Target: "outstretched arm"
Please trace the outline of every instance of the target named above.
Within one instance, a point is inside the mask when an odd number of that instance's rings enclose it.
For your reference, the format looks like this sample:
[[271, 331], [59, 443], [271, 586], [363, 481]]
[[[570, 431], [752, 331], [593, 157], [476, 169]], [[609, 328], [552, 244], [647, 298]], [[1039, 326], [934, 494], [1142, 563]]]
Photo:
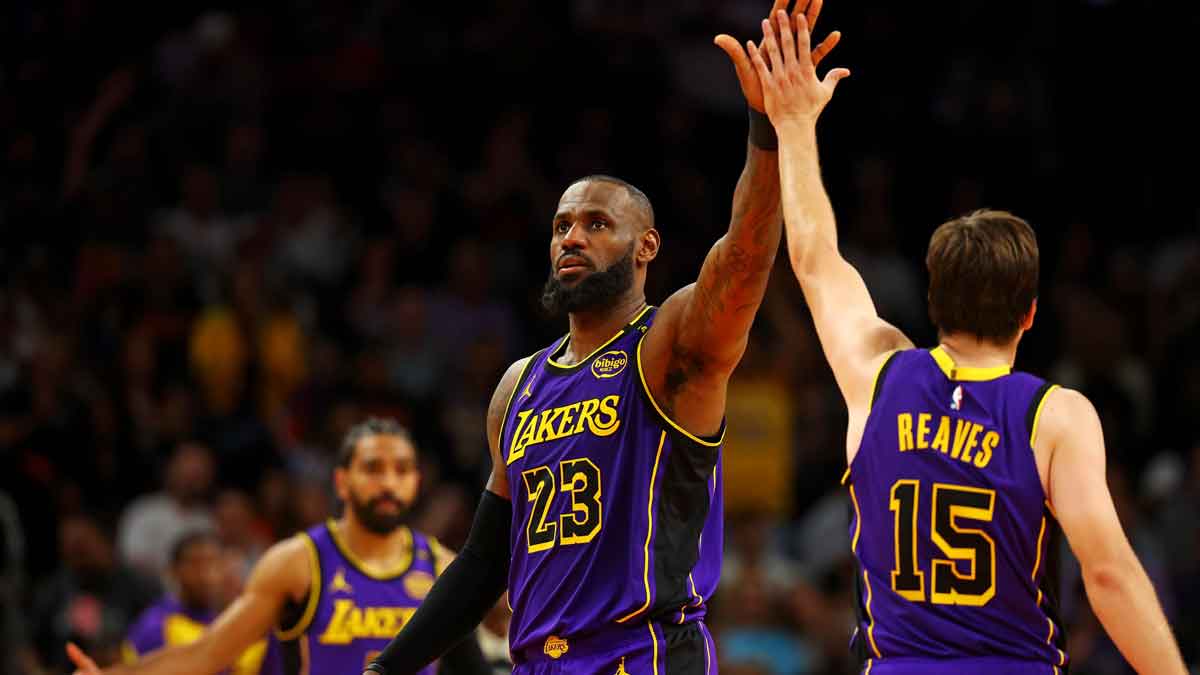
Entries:
[[1039, 438], [1035, 439], [1035, 448], [1047, 444], [1051, 449], [1048, 483], [1049, 500], [1073, 552], [1080, 563], [1082, 578], [1088, 598], [1097, 617], [1122, 654], [1138, 673], [1185, 674], [1186, 670], [1178, 646], [1149, 579], [1124, 533], [1107, 486], [1104, 438], [1100, 421], [1093, 406], [1083, 395], [1071, 390], [1056, 389], [1047, 395]]
[[135, 664], [100, 671], [92, 660], [73, 644], [68, 644], [67, 653], [78, 669], [75, 675], [168, 675], [181, 672], [196, 673], [215, 673], [228, 666], [253, 643], [267, 635], [274, 625], [286, 600], [302, 598], [309, 588], [311, 578], [308, 545], [300, 538], [293, 538], [272, 546], [255, 566], [244, 592], [209, 626], [198, 640], [189, 644], [157, 650]]
[[[643, 367], [651, 395], [673, 419], [694, 435], [708, 435], [717, 432], [724, 412], [727, 380], [745, 351], [751, 326], [764, 295], [771, 267], [777, 254], [782, 228], [779, 165], [773, 132], [764, 116], [762, 89], [746, 54], [732, 37], [721, 35], [714, 40], [730, 56], [751, 112], [751, 129], [745, 164], [735, 190], [728, 232], [713, 245], [702, 266], [697, 281], [674, 294], [663, 305], [643, 344]], [[793, 15], [815, 21], [822, 5], [821, 0], [797, 0]], [[836, 32], [809, 57], [819, 61], [839, 40]], [[776, 0], [772, 10], [786, 14], [787, 0]]]
[[512, 364], [495, 390], [487, 413], [487, 429], [493, 472], [479, 503], [467, 541], [462, 550], [441, 574], [410, 620], [366, 669], [362, 675], [407, 675], [415, 673], [462, 641], [477, 627], [505, 591], [511, 554], [509, 539], [512, 513], [505, 461], [500, 446], [501, 426], [515, 387], [528, 361], [523, 359]]
[[748, 43], [750, 55], [763, 86], [766, 109], [779, 135], [783, 210], [790, 262], [810, 308], [822, 347], [853, 418], [860, 416], [869, 406], [873, 376], [889, 351], [913, 346], [902, 333], [879, 317], [861, 275], [839, 254], [834, 212], [821, 180], [816, 133], [816, 120], [833, 94], [836, 84], [850, 72], [841, 67], [829, 71], [823, 80], [817, 78], [815, 64], [809, 55], [809, 29], [804, 16], [796, 18], [794, 32], [785, 15], [777, 13], [775, 22], [763, 21], [764, 38], [761, 47]]

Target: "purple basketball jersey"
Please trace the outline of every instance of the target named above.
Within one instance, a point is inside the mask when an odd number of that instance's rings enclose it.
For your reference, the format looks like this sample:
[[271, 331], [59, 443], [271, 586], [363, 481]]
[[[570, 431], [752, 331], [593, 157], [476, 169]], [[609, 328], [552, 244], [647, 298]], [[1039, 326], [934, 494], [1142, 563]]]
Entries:
[[1051, 535], [1056, 529], [1037, 471], [1032, 442], [1042, 401], [1051, 387], [1038, 378], [1006, 368], [959, 368], [941, 348], [905, 350], [892, 355], [879, 372], [861, 446], [847, 474], [854, 515], [849, 535], [858, 565], [859, 621], [853, 642], [869, 671], [878, 673], [933, 672], [930, 662], [953, 661], [975, 672], [1056, 672], [1068, 662], [1048, 578]]
[[[272, 638], [262, 672], [266, 675], [299, 675], [303, 673], [359, 673], [390, 641], [411, 617], [431, 586], [443, 560], [434, 561], [434, 549], [440, 547], [435, 541], [407, 527], [403, 531], [411, 540], [410, 557], [395, 568], [381, 573], [367, 569], [345, 544], [335, 522], [331, 520], [304, 533], [310, 545], [313, 584], [305, 604], [287, 613], [300, 615], [287, 618]], [[424, 675], [433, 675], [436, 671], [433, 664], [420, 671]]]
[[567, 342], [566, 336], [530, 358], [511, 396], [500, 433], [501, 452], [506, 462], [513, 507], [509, 599], [513, 611], [509, 645], [518, 664], [529, 654], [544, 654], [556, 659], [589, 636], [608, 629], [651, 622], [682, 624], [702, 619], [718, 581], [722, 546], [722, 517], [720, 452], [724, 427], [715, 438], [697, 438], [669, 420], [649, 394], [643, 379], [639, 346], [657, 311], [650, 307], [616, 335], [577, 364], [568, 366], [555, 361]]
[[[216, 612], [189, 608], [173, 596], [166, 596], [144, 610], [129, 630], [126, 641], [122, 646], [123, 660], [126, 664], [134, 664], [150, 653], [162, 648], [189, 644], [201, 638], [208, 625], [216, 618]], [[220, 671], [220, 675], [257, 675], [267, 649], [267, 640], [259, 640], [240, 654], [229, 668]]]

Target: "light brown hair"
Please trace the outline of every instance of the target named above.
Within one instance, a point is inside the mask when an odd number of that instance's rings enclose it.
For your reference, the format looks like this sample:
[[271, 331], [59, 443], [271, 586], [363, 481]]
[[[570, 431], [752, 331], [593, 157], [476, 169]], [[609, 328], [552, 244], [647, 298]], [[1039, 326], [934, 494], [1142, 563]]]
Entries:
[[962, 332], [1001, 345], [1016, 336], [1037, 295], [1039, 268], [1038, 246], [1033, 230], [1026, 221], [1008, 212], [984, 209], [973, 212], [942, 224], [931, 236], [926, 258], [929, 280], [928, 294], [929, 314], [940, 335]]

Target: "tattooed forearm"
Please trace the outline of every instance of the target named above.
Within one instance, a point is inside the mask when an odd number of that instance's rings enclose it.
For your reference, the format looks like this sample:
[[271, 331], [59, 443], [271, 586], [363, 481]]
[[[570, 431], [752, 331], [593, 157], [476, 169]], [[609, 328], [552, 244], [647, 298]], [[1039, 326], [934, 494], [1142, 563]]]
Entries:
[[734, 194], [732, 217], [728, 233], [715, 245], [705, 262], [696, 286], [697, 315], [707, 323], [716, 322], [724, 325], [706, 327], [713, 339], [726, 341], [743, 339], [753, 319], [753, 312], [761, 301], [778, 248], [782, 230], [782, 213], [776, 154], [750, 147], [746, 164]]
[[729, 230], [710, 250], [679, 322], [672, 348], [665, 385], [669, 406], [673, 394], [697, 373], [729, 374], [741, 358], [756, 311], [762, 300], [782, 235], [782, 216], [777, 155], [749, 146], [746, 163], [735, 190]]

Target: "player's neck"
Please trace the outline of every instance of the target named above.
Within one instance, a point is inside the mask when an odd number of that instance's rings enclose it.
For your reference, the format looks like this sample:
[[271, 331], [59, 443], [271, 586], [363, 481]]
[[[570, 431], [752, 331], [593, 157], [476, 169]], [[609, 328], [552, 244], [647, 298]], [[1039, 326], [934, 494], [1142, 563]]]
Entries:
[[571, 313], [569, 317], [570, 325], [569, 343], [560, 360], [572, 364], [577, 362], [605, 343], [630, 322], [646, 307], [645, 296], [641, 289], [636, 289], [610, 307], [601, 310]]
[[387, 534], [382, 535], [372, 532], [351, 518], [345, 516], [335, 523], [345, 544], [355, 556], [372, 568], [385, 569], [392, 569], [410, 554], [411, 539], [404, 535], [404, 528], [400, 527]]
[[999, 366], [1014, 366], [1018, 340], [1014, 339], [1009, 343], [1001, 345], [988, 341], [982, 341], [974, 336], [956, 333], [941, 336], [940, 344], [956, 365], [961, 367], [984, 368]]

